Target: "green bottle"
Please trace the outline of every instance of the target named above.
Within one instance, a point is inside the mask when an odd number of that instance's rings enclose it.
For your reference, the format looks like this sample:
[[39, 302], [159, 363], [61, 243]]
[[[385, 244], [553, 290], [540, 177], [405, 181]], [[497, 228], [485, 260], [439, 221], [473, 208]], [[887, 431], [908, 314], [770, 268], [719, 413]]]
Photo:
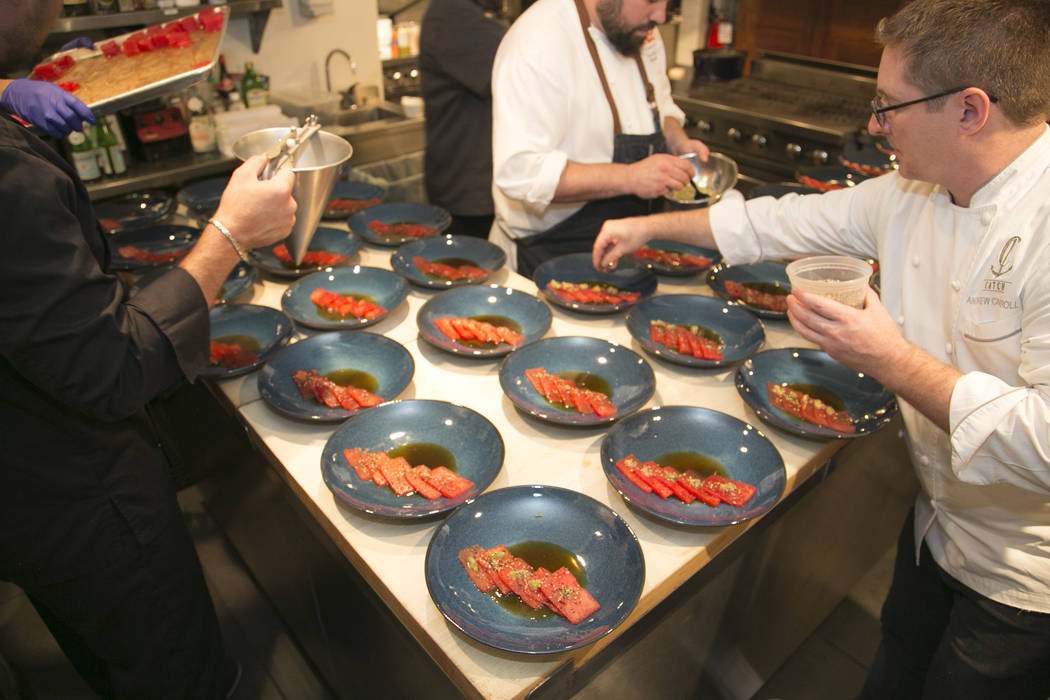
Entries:
[[266, 81], [255, 71], [252, 62], [246, 62], [244, 72], [241, 83], [241, 91], [244, 103], [249, 108], [268, 104], [268, 92]]
[[127, 170], [126, 162], [118, 140], [111, 129], [107, 118], [100, 118], [96, 127], [96, 140], [100, 164], [105, 175], [119, 175]]
[[88, 181], [97, 179], [101, 176], [96, 145], [94, 141], [94, 129], [89, 123], [83, 122], [83, 131], [72, 131], [67, 138], [71, 148], [73, 163], [82, 181]]

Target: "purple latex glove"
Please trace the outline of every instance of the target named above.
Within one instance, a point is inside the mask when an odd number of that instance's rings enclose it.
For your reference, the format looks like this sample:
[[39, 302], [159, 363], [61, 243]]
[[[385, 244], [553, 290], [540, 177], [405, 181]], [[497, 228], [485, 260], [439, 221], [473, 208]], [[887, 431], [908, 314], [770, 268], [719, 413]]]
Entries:
[[25, 79], [15, 79], [0, 94], [0, 107], [28, 122], [39, 127], [55, 138], [61, 138], [74, 130], [81, 131], [83, 120], [95, 125], [96, 120], [90, 109], [78, 98], [52, 83], [44, 81]]
[[82, 37], [84, 36], [75, 38], [64, 44], [60, 47], [59, 52], [75, 48], [87, 48], [91, 49], [95, 48], [94, 42], [88, 37]]

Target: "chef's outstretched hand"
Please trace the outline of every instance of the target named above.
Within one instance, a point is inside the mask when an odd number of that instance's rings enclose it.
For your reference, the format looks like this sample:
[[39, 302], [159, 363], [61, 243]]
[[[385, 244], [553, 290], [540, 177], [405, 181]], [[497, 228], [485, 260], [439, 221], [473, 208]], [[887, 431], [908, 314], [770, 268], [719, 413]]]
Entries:
[[891, 369], [896, 359], [907, 353], [909, 346], [874, 290], [868, 287], [862, 309], [845, 305], [817, 294], [795, 290], [788, 296], [788, 317], [791, 324], [802, 337], [817, 344], [832, 357], [844, 365], [878, 379]]
[[658, 153], [630, 164], [630, 175], [633, 194], [644, 199], [655, 199], [672, 193], [688, 184], [693, 174], [692, 166], [684, 159], [665, 153]]
[[258, 176], [267, 162], [266, 156], [261, 154], [249, 158], [233, 172], [224, 191], [214, 217], [226, 226], [243, 248], [250, 249], [274, 243], [286, 237], [290, 232], [295, 220], [296, 203], [291, 194], [295, 175], [290, 169], [281, 169], [270, 180], [259, 180]]
[[631, 253], [640, 248], [649, 240], [650, 236], [646, 229], [645, 223], [646, 217], [633, 217], [629, 218], [607, 220], [603, 225], [595, 241], [592, 251], [592, 262], [596, 270], [607, 270], [614, 269], [622, 256]]
[[96, 118], [88, 107], [79, 99], [56, 84], [44, 81], [21, 78], [11, 81], [0, 93], [0, 107], [23, 120], [40, 128], [55, 138], [62, 138], [72, 131], [81, 131], [83, 122], [96, 123]]

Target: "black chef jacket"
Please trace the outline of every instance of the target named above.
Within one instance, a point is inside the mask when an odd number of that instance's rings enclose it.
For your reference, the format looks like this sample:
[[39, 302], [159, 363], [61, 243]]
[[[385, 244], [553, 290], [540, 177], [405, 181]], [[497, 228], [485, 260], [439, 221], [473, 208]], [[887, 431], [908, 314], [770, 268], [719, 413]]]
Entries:
[[191, 378], [207, 360], [208, 310], [198, 285], [184, 270], [173, 268], [125, 303], [123, 284], [107, 270], [109, 258], [106, 240], [94, 218], [87, 193], [72, 167], [44, 143], [5, 115], [0, 118], [0, 398], [0, 578], [27, 584], [49, 584], [106, 564], [110, 549], [94, 527], [101, 512], [117, 511], [142, 545], [150, 541], [177, 512], [170, 473], [147, 409], [148, 402]]
[[498, 19], [487, 17], [474, 0], [431, 0], [421, 26], [419, 63], [426, 122], [426, 149], [424, 159], [424, 181], [429, 201], [459, 216], [491, 215], [494, 210], [491, 192], [492, 180], [492, 129], [491, 74], [496, 51], [506, 28]]

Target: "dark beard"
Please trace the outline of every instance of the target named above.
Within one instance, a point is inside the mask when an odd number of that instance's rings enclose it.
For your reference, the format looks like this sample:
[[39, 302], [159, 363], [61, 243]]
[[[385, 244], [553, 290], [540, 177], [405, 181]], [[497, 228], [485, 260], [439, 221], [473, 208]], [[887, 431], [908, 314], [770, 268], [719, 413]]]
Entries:
[[622, 54], [628, 57], [636, 57], [645, 41], [645, 37], [639, 37], [633, 32], [643, 28], [650, 30], [656, 26], [655, 21], [634, 27], [625, 27], [620, 18], [620, 14], [622, 7], [622, 0], [600, 0], [596, 7], [596, 11], [603, 30], [612, 45]]

